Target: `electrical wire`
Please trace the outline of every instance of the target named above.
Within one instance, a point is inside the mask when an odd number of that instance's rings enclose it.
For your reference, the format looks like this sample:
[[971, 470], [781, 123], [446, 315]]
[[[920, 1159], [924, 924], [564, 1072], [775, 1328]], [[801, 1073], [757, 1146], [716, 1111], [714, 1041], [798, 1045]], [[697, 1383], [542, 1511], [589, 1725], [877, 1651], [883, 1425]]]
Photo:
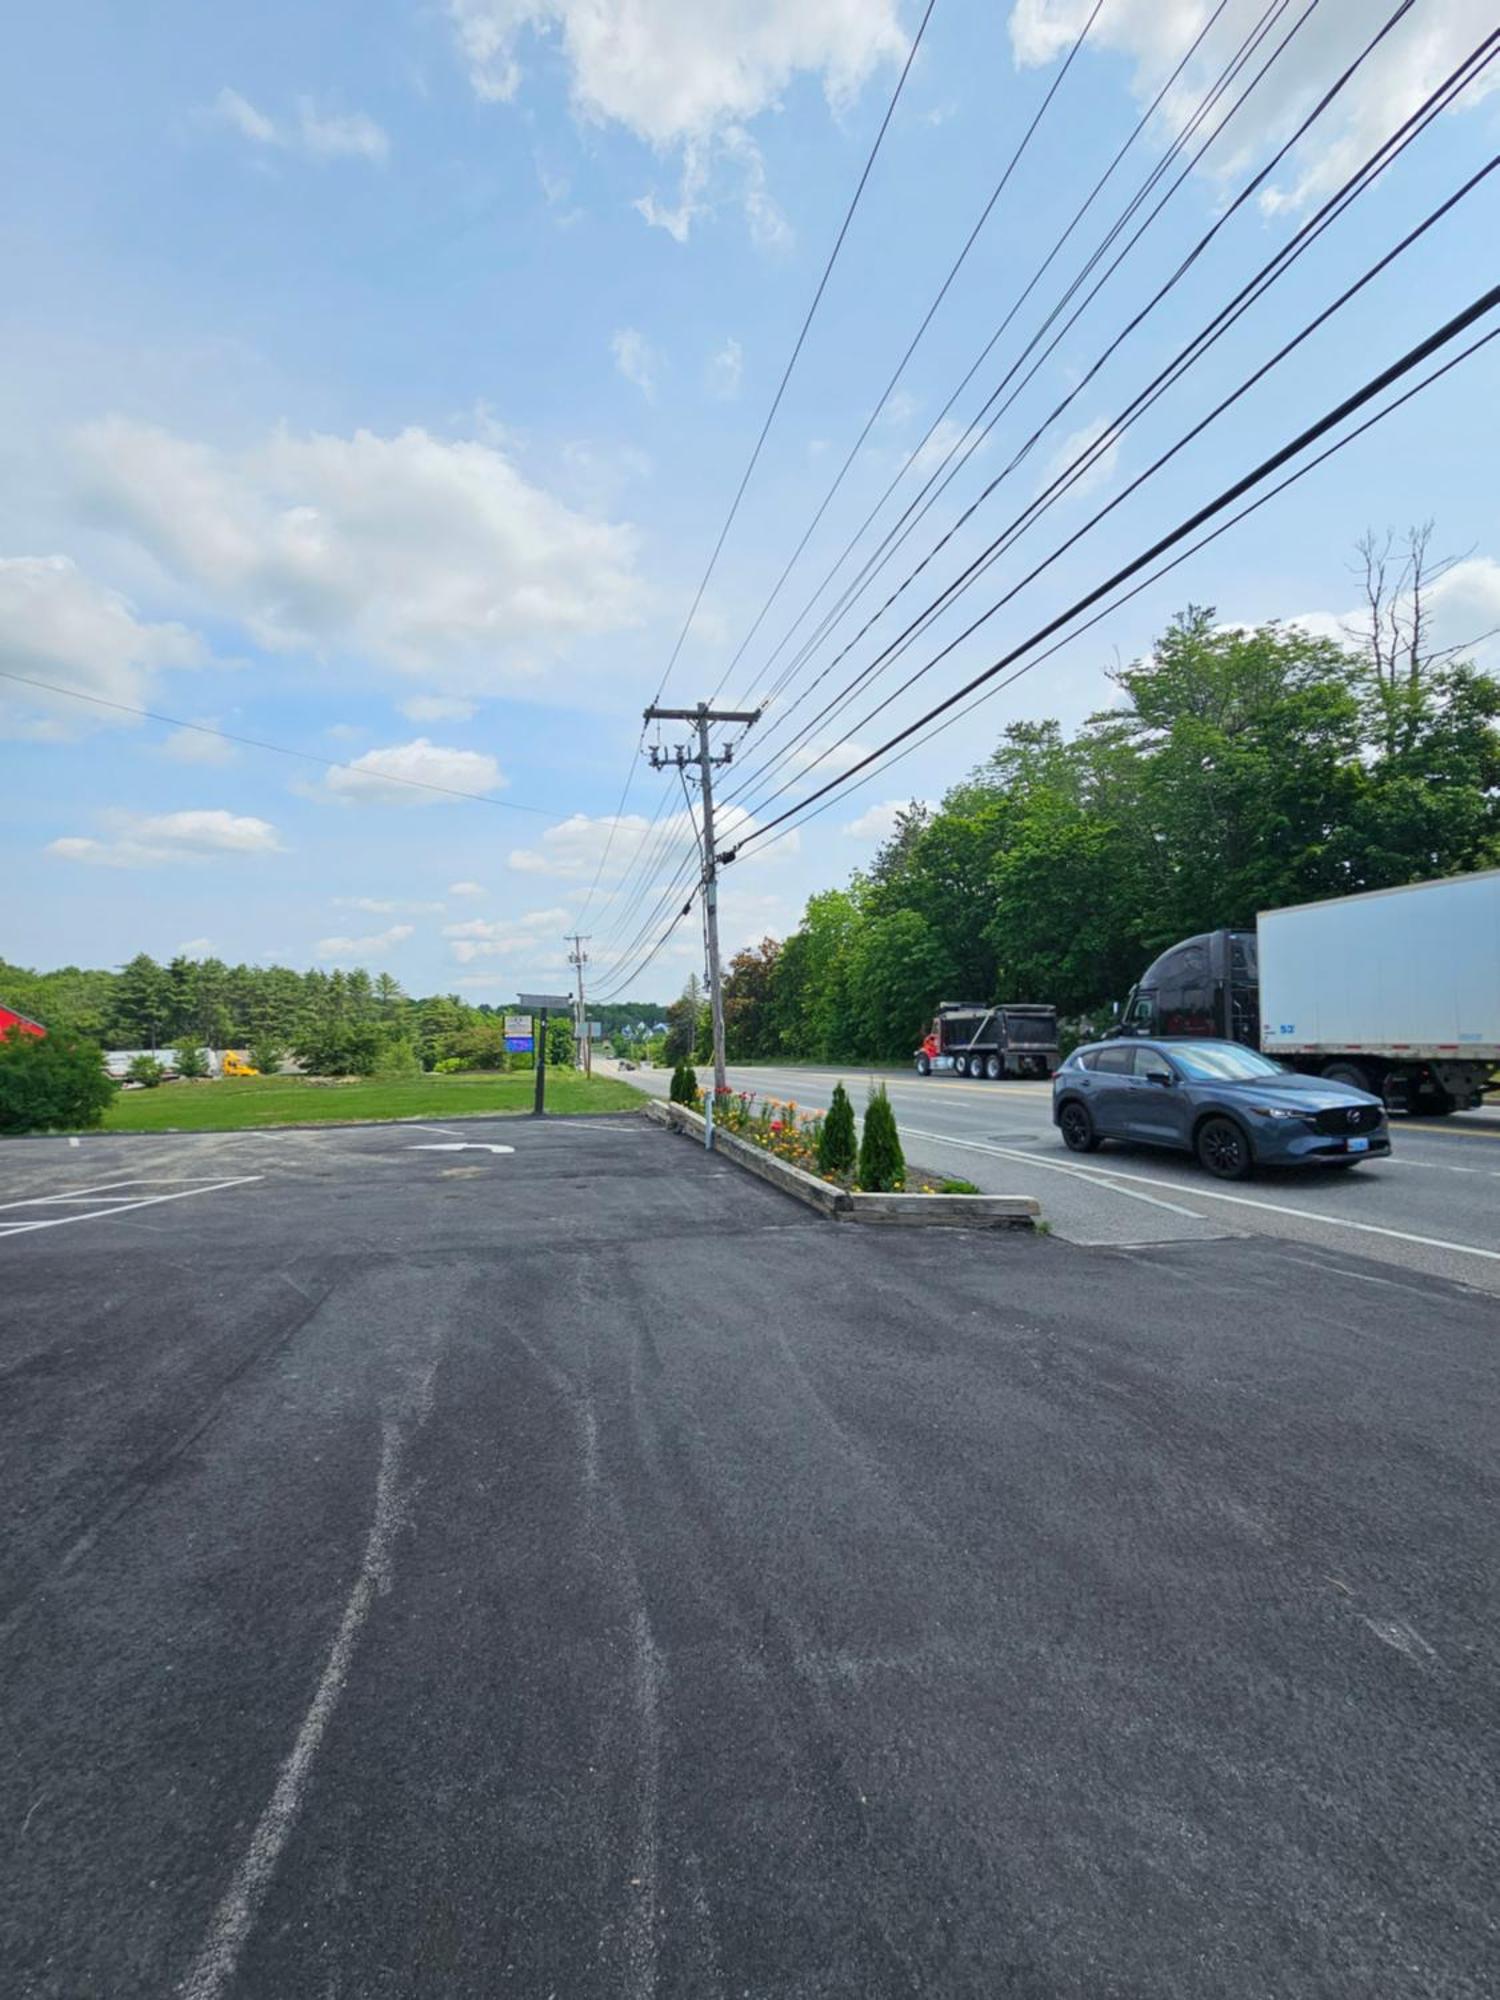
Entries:
[[845, 771], [753, 831], [730, 853], [717, 856], [722, 864], [749, 845], [756, 844], [823, 797], [847, 785], [860, 772], [872, 766], [1047, 639], [1210, 520], [1409, 373], [1500, 305], [1500, 285], [1492, 286], [1428, 336], [1157, 541], [1001, 657]]
[[[978, 557], [786, 744], [745, 777], [734, 798], [792, 753], [824, 721], [847, 704], [860, 687], [897, 656], [1029, 526], [1117, 444], [1119, 437], [1233, 325], [1378, 176], [1499, 53], [1500, 31], [1495, 29], [1226, 305], [1184, 347]], [[1485, 178], [1497, 162], [1491, 162], [1444, 203], [1243, 385], [1079, 531], [1085, 533], [1267, 372]], [[1070, 397], [1051, 414], [860, 631], [818, 677], [821, 681], [1024, 458]]]
[[831, 251], [756, 442], [650, 706], [657, 706], [684, 644], [737, 513], [803, 347], [908, 78], [937, 1], [929, 0]]
[[[838, 491], [979, 237], [1091, 31], [1106, 0], [1097, 0], [1033, 117], [1020, 138], [963, 245], [849, 451], [843, 463], [765, 601], [725, 669], [709, 700], [717, 699], [763, 623]], [[1218, 13], [1229, 1], [1219, 0]]]
[[[922, 464], [929, 443], [1140, 134], [1145, 130], [1178, 75], [1218, 17], [1219, 10], [1206, 23], [1197, 40], [1171, 75], [1037, 269], [911, 454], [902, 465], [767, 659], [766, 672], [841, 569], [909, 470]], [[1289, 5], [1289, 0], [1272, 0], [1160, 161], [1117, 219], [1011, 368], [1013, 373], [1077, 291], [1160, 179], [1262, 39]], [[774, 701], [871, 576], [892, 539], [940, 477], [993, 400], [993, 396], [942, 456], [938, 465], [840, 599], [767, 690], [765, 700]], [[1199, 163], [1210, 145], [1225, 128], [1238, 105], [1225, 118], [1087, 297], [1091, 301]]]

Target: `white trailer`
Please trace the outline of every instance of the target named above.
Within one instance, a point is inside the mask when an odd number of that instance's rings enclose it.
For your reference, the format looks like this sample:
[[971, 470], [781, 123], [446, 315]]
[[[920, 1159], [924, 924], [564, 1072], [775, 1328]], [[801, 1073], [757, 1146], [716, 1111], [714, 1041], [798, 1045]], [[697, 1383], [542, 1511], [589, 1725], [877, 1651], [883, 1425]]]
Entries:
[[1374, 1090], [1392, 1101], [1446, 1111], [1476, 1105], [1489, 1075], [1500, 1065], [1500, 868], [1471, 874], [1263, 912], [1257, 926], [1261, 1046], [1269, 1055]]

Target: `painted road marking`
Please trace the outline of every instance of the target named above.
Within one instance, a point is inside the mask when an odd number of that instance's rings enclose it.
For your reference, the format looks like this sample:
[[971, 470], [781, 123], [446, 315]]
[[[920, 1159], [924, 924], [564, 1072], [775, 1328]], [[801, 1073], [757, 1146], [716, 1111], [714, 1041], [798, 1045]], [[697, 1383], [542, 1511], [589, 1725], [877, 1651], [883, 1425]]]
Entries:
[[[1350, 1218], [1273, 1203], [1205, 1188], [1192, 1190], [1193, 1199], [1207, 1199], [1419, 1245], [1500, 1262], [1500, 1251], [1354, 1220]], [[1011, 1149], [978, 1146], [971, 1142], [946, 1141], [942, 1143], [968, 1143], [976, 1150], [991, 1152], [1032, 1165], [1070, 1171], [1108, 1187], [1116, 1180], [1131, 1180], [1151, 1187], [1163, 1184], [1150, 1177], [1129, 1174], [1116, 1169], [1082, 1166], [1066, 1168]], [[940, 1134], [913, 1135], [938, 1139]]]
[[[907, 1127], [910, 1136], [1020, 1161], [1092, 1183], [1097, 1177], [1088, 1170], [1066, 1162], [1045, 1160], [1010, 1148], [948, 1137]], [[1195, 1210], [1171, 1201], [1122, 1188], [1113, 1190], [1126, 1198], [1135, 1200], [1197, 1220], [1206, 1221], [1205, 1217]]]
[[[0, 1224], [0, 1237], [6, 1238], [24, 1233], [126, 1214], [138, 1209], [260, 1181], [264, 1176], [252, 1175], [180, 1188], [176, 1192], [126, 1200], [111, 1198], [110, 1205], [79, 1214], [26, 1220], [12, 1219]], [[43, 1206], [55, 1204], [59, 1197], [40, 1197], [30, 1204], [15, 1204], [11, 1206]]]
[[509, 1145], [466, 1141], [461, 1140], [446, 1142], [425, 1142], [409, 1147], [408, 1150], [415, 1150], [445, 1152], [461, 1152], [467, 1150], [477, 1150], [500, 1155], [513, 1154], [515, 1149]]
[[121, 1190], [156, 1187], [181, 1188], [199, 1184], [218, 1185], [218, 1176], [149, 1176], [128, 1178], [38, 1197], [31, 1197], [0, 1203], [0, 1210], [30, 1207], [79, 1198], [135, 1198], [119, 1194]]

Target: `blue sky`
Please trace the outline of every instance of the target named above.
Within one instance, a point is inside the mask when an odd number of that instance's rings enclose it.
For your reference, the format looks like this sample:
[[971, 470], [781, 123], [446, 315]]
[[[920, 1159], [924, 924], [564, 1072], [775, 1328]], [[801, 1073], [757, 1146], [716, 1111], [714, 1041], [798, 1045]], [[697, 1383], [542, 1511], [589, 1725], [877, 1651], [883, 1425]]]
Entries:
[[[117, 963], [138, 949], [390, 969], [410, 989], [496, 1000], [562, 976], [565, 931], [590, 931], [600, 987], [629, 979], [646, 917], [633, 889], [657, 838], [674, 865], [693, 839], [666, 777], [641, 764], [610, 834], [641, 726], [919, 20], [907, 0], [477, 0], [121, 10], [63, 0], [13, 23], [0, 119], [0, 229], [11, 307], [0, 326], [0, 669], [360, 766], [339, 773], [0, 681], [0, 845], [8, 892], [0, 955], [35, 965]], [[1092, 0], [940, 1], [753, 481], [666, 693], [688, 704], [719, 682], [1092, 8]], [[1466, 555], [1435, 607], [1446, 639], [1500, 624], [1493, 350], [914, 756], [725, 878], [726, 947], [792, 926], [805, 896], [870, 858], [896, 799], [939, 796], [1020, 715], [1078, 720], [1110, 698], [1106, 677], [1190, 598], [1235, 621], [1350, 614], [1352, 542], [1366, 528], [1435, 516], [1439, 546]], [[1064, 497], [929, 634], [931, 653], [1073, 531], [1493, 153], [1500, 108], [1489, 71], [1153, 411], [1111, 443], [1114, 414], [1493, 25], [1487, 0], [1421, 1], [926, 574], [943, 584], [1099, 431], [1108, 445], [1083, 490]], [[724, 690], [729, 698], [771, 677], [774, 646], [925, 431], [1211, 10], [1206, 0], [1103, 0], [1083, 50], [827, 515]], [[989, 661], [1478, 292], [1493, 274], [1496, 183], [1486, 182], [1382, 279], [856, 738], [871, 744]], [[1079, 379], [1373, 32], [1386, 9], [1324, 0], [878, 582], [883, 598]], [[952, 413], [967, 424], [1268, 4], [1229, 0], [1150, 128]], [[770, 755], [815, 709], [781, 717], [874, 608], [861, 597], [757, 731]], [[672, 993], [701, 955], [685, 924], [632, 991]], [[826, 694], [900, 627], [887, 619], [829, 675]], [[470, 803], [391, 782], [404, 776], [488, 796]], [[858, 701], [806, 751], [829, 747], [872, 704]], [[838, 766], [798, 772], [783, 805]], [[1277, 15], [1261, 58], [1306, 9]]]

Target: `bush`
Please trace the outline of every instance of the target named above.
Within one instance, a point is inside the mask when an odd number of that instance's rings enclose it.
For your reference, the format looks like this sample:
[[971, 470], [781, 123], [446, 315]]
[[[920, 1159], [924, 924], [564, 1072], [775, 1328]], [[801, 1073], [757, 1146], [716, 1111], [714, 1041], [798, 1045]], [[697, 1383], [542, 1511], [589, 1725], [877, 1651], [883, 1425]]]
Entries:
[[255, 1042], [248, 1051], [248, 1059], [253, 1068], [262, 1076], [274, 1076], [279, 1074], [286, 1051], [277, 1043], [269, 1040]]
[[65, 1031], [54, 1031], [40, 1038], [15, 1030], [8, 1034], [0, 1030], [0, 1132], [19, 1133], [98, 1126], [117, 1088], [104, 1070], [101, 1052], [95, 1045]]
[[871, 1192], [899, 1191], [904, 1187], [905, 1163], [894, 1114], [884, 1084], [872, 1088], [865, 1117], [859, 1156], [859, 1184], [863, 1190]]
[[818, 1144], [818, 1166], [821, 1173], [843, 1175], [851, 1173], [855, 1165], [857, 1150], [855, 1119], [852, 1106], [841, 1080], [835, 1086], [829, 1110], [822, 1123]]
[[690, 1060], [684, 1056], [678, 1062], [673, 1071], [669, 1087], [669, 1097], [671, 1102], [696, 1109], [699, 1101], [699, 1092], [695, 1070]]
[[296, 1052], [308, 1074], [340, 1076], [371, 1076], [377, 1071], [384, 1051], [385, 1038], [380, 1028], [372, 1023], [334, 1022], [308, 1030], [297, 1044]]
[[209, 1075], [209, 1061], [205, 1050], [189, 1038], [178, 1043], [176, 1050], [176, 1068], [180, 1077], [191, 1080], [203, 1079]]
[[127, 1070], [128, 1079], [147, 1088], [159, 1087], [166, 1075], [166, 1069], [154, 1056], [141, 1054], [133, 1058]]
[[414, 1079], [422, 1075], [422, 1064], [415, 1047], [403, 1037], [393, 1037], [384, 1044], [374, 1073], [378, 1078], [389, 1081]]

